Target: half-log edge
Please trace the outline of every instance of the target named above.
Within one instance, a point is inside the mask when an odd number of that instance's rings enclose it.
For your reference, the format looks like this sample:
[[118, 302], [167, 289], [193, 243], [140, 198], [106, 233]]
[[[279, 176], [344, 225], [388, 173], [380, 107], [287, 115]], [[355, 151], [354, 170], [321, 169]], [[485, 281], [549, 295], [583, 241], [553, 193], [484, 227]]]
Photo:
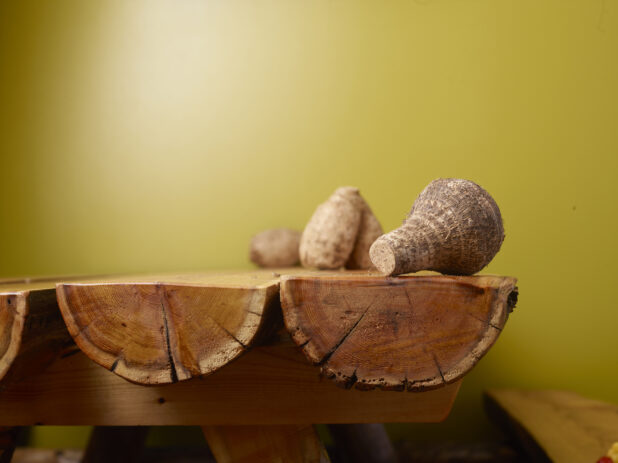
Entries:
[[53, 362], [68, 345], [72, 345], [72, 340], [61, 317], [57, 306], [53, 281], [43, 280], [28, 280], [0, 281], [0, 389], [5, 387], [9, 383], [39, 372]]
[[239, 356], [267, 331], [273, 328], [278, 318], [278, 279], [270, 272], [228, 273], [137, 278], [116, 279], [107, 281], [64, 283], [57, 284], [58, 302], [66, 324], [77, 345], [93, 360], [109, 370], [130, 381], [143, 384], [164, 384], [210, 374]]
[[293, 339], [311, 362], [321, 366], [323, 374], [344, 386], [362, 389], [374, 389], [422, 391], [439, 387], [456, 381], [465, 375], [489, 349], [498, 337], [517, 298], [516, 279], [508, 277], [482, 276], [461, 277], [441, 276], [405, 276], [394, 278], [376, 276], [283, 276], [281, 284], [281, 298], [285, 324]]

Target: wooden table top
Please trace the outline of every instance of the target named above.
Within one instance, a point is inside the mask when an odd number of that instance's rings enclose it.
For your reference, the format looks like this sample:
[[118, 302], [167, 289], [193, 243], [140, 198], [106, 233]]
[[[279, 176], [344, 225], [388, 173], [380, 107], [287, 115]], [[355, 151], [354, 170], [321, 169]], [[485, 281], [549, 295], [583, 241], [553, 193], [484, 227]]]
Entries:
[[298, 269], [158, 275], [54, 278], [32, 281], [0, 281], [0, 424], [287, 424], [295, 422], [369, 422], [436, 421], [447, 417], [462, 379], [496, 341], [517, 299], [516, 279], [510, 277], [419, 275], [388, 277], [369, 272], [322, 272]]

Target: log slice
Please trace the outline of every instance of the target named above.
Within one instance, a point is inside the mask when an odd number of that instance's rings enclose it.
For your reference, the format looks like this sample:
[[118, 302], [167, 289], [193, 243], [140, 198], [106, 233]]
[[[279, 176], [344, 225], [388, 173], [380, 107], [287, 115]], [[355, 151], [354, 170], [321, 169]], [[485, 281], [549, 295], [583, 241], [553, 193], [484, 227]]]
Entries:
[[271, 271], [240, 273], [195, 274], [191, 275], [127, 277], [105, 281], [62, 283], [57, 285], [58, 302], [69, 332], [82, 351], [93, 360], [109, 370], [130, 381], [141, 384], [166, 384], [212, 373], [241, 355], [275, 325], [279, 313], [278, 292], [278, 279]]
[[53, 280], [41, 279], [37, 280], [0, 280], [0, 390], [10, 383], [39, 372], [48, 366], [70, 346], [75, 347], [62, 319], [56, 300]]
[[281, 283], [281, 299], [285, 324], [294, 341], [312, 363], [321, 366], [322, 373], [342, 386], [360, 389], [373, 389], [422, 391], [453, 383], [465, 375], [491, 347], [500, 333], [517, 299], [516, 279], [508, 277], [486, 276], [402, 276], [396, 278], [358, 274], [337, 276], [283, 276]]

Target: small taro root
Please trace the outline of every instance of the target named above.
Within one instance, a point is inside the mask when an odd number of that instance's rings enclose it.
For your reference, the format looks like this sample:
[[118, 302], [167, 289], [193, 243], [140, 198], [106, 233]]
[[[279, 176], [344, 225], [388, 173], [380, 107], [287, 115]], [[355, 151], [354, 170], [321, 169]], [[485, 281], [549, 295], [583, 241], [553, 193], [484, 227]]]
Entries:
[[354, 247], [350, 256], [345, 266], [349, 269], [369, 269], [373, 267], [370, 257], [369, 252], [371, 246], [374, 241], [384, 233], [381, 225], [371, 210], [369, 206], [363, 198], [361, 198], [362, 204], [362, 215], [358, 233]]
[[370, 250], [370, 256], [373, 263], [379, 271], [387, 275], [394, 275], [422, 270], [433, 270], [446, 274], [469, 275], [476, 273], [488, 264], [499, 250], [504, 238], [504, 230], [499, 208], [491, 196], [482, 188], [471, 181], [460, 179], [439, 179], [432, 182], [424, 189], [416, 200], [409, 215], [401, 227], [382, 236], [375, 241]]
[[339, 187], [328, 200], [317, 208], [304, 230], [300, 242], [300, 259], [303, 266], [308, 267], [316, 267], [322, 269], [335, 269], [343, 267], [349, 258], [356, 242], [361, 222], [363, 207], [363, 201], [357, 188], [351, 187]]
[[285, 228], [278, 228], [266, 230], [254, 236], [251, 241], [250, 246], [250, 260], [261, 267], [285, 267], [294, 266], [299, 263], [299, 248], [301, 233], [298, 231]]

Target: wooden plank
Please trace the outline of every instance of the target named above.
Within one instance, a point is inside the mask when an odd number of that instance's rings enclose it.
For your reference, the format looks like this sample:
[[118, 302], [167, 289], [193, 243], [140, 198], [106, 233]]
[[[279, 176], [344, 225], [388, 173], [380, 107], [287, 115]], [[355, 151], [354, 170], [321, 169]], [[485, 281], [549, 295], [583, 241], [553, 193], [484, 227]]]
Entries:
[[62, 318], [56, 301], [55, 282], [49, 279], [7, 281], [0, 282], [0, 390], [10, 383], [39, 372], [53, 362], [62, 351], [73, 343]]
[[165, 384], [213, 373], [236, 358], [278, 326], [276, 321], [281, 319], [278, 298], [279, 279], [270, 271], [240, 272], [110, 278], [101, 280], [58, 283], [57, 287], [58, 301], [69, 331], [77, 344], [92, 360], [129, 381], [144, 384]]
[[440, 389], [423, 393], [347, 390], [337, 387], [330, 381], [325, 381], [290, 340], [273, 345], [256, 347], [212, 375], [164, 386], [145, 387], [128, 382], [92, 362], [80, 352], [60, 359], [44, 372], [11, 385], [0, 393], [0, 425], [32, 425], [36, 424], [79, 425], [230, 425], [330, 423], [421, 422], [434, 422], [443, 420], [449, 412], [459, 387], [458, 382]]
[[[618, 440], [618, 406], [582, 397], [572, 392], [548, 390], [535, 391], [508, 389], [488, 390], [485, 394], [485, 401], [490, 417], [506, 429], [509, 434], [519, 439], [533, 461], [554, 461], [564, 463], [594, 462], [606, 453], [612, 444]], [[542, 453], [525, 441], [529, 437], [544, 451]]]
[[330, 461], [312, 425], [291, 425], [283, 426], [272, 425], [268, 426], [203, 426], [203, 431], [210, 448], [218, 463], [270, 463], [275, 462], [298, 463], [326, 463]]
[[442, 386], [461, 379], [493, 345], [504, 326], [517, 298], [516, 279], [508, 277], [486, 276], [456, 277], [452, 276], [405, 276], [393, 278], [381, 276], [340, 274], [339, 276], [300, 276], [286, 275], [282, 277], [281, 298], [285, 324], [293, 339], [312, 363], [320, 366], [324, 374], [343, 386], [364, 389], [379, 388], [397, 390], [426, 390]]

